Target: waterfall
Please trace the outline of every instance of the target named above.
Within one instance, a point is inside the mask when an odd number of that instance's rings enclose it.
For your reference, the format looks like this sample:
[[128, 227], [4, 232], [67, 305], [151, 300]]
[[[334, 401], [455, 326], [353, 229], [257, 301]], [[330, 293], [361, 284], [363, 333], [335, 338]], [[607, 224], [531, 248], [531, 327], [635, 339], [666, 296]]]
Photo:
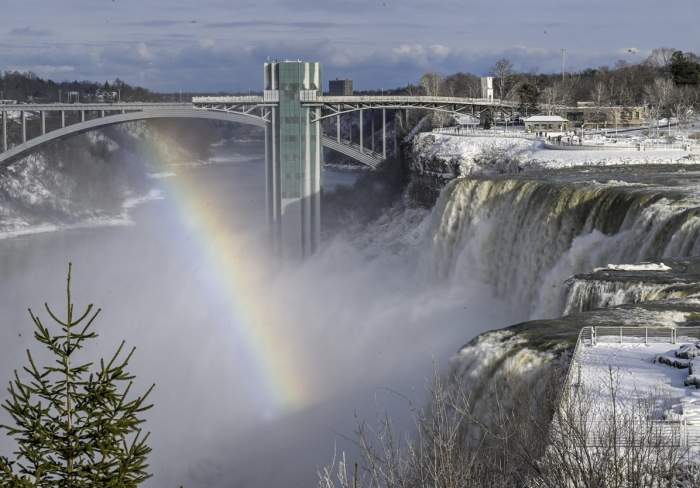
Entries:
[[690, 293], [697, 293], [697, 287], [690, 285], [656, 283], [640, 281], [633, 282], [627, 281], [614, 281], [580, 278], [575, 277], [568, 281], [569, 289], [566, 299], [564, 314], [587, 311], [599, 308], [611, 307], [626, 304], [634, 304], [651, 301], [686, 298]]
[[433, 213], [430, 236], [430, 264], [433, 273], [444, 279], [457, 280], [477, 275], [491, 285], [498, 296], [506, 298], [532, 317], [552, 317], [560, 315], [565, 310], [567, 287], [566, 280], [573, 275], [610, 263], [630, 263], [656, 260], [666, 256], [683, 257], [700, 252], [698, 202], [689, 194], [677, 189], [624, 184], [602, 184], [593, 182], [545, 176], [540, 179], [505, 177], [478, 177], [453, 180], [443, 191]]

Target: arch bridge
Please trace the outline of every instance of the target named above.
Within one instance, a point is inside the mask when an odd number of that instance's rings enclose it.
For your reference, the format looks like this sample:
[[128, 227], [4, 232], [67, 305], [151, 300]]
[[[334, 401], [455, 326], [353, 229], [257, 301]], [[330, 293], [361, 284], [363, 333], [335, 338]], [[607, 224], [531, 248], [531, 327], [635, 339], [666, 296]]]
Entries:
[[[253, 125], [265, 129], [266, 185], [267, 214], [273, 236], [272, 244], [282, 256], [301, 257], [309, 255], [317, 248], [320, 238], [320, 189], [323, 147], [339, 152], [374, 169], [387, 157], [387, 111], [419, 109], [455, 114], [493, 109], [514, 109], [513, 102], [490, 99], [413, 96], [323, 96], [320, 64], [297, 61], [266, 63], [264, 69], [264, 90], [262, 96], [222, 97], [195, 97], [188, 103], [94, 103], [10, 104], [0, 105], [2, 124], [2, 138], [0, 142], [0, 165], [7, 165], [35, 151], [47, 143], [111, 125], [140, 120], [175, 118], [209, 119]], [[341, 116], [359, 112], [359, 141], [353, 142], [351, 136], [343, 138]], [[371, 144], [368, 149], [365, 139], [365, 114], [365, 112], [381, 111], [380, 148], [375, 148], [375, 115], [371, 117]], [[8, 125], [12, 119], [19, 128], [19, 140], [12, 145], [8, 135]], [[328, 119], [335, 119], [335, 135], [323, 135], [322, 122]], [[39, 120], [38, 136], [28, 137], [29, 115]], [[52, 126], [47, 125], [47, 114], [52, 114]]]

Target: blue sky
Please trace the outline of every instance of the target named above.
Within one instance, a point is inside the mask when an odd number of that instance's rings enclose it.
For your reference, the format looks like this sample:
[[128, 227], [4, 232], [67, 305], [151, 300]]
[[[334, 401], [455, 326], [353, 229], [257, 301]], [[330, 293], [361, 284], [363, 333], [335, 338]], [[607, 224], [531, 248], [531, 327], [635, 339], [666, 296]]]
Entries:
[[424, 71], [486, 73], [498, 57], [509, 57], [520, 70], [558, 71], [561, 47], [567, 50], [568, 65], [573, 68], [611, 64], [618, 59], [637, 61], [644, 58], [652, 48], [664, 46], [700, 52], [700, 36], [696, 35], [700, 14], [700, 0], [495, 0], [491, 1], [451, 0], [196, 0], [0, 0], [0, 69], [30, 70], [41, 76], [56, 79], [112, 79], [116, 77], [157, 90], [233, 91], [261, 88], [262, 64], [267, 58], [317, 60], [323, 62], [325, 78], [352, 77], [360, 89], [399, 86], [417, 80]]

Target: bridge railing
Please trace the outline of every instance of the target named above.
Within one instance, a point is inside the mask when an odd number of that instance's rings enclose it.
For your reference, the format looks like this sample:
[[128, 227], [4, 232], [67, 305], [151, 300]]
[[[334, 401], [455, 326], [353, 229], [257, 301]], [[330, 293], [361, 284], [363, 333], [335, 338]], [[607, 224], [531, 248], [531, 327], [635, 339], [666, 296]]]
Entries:
[[212, 96], [192, 97], [192, 103], [197, 104], [197, 103], [206, 104], [229, 104], [252, 103], [260, 103], [264, 102], [264, 97], [257, 95], [249, 95], [247, 96]]
[[363, 95], [341, 96], [324, 96], [318, 97], [317, 101], [330, 104], [339, 103], [360, 103], [407, 104], [419, 104], [423, 103], [428, 104], [465, 105], [481, 105], [486, 106], [497, 105], [515, 105], [515, 102], [497, 99], [472, 98], [460, 97], [428, 96], [411, 96], [399, 95], [395, 96], [385, 95]]
[[469, 127], [464, 127], [455, 126], [451, 127], [433, 128], [432, 133], [447, 135], [474, 137], [500, 137], [515, 138], [531, 140], [538, 140], [536, 135], [518, 131], [506, 131], [495, 129], [487, 130]]

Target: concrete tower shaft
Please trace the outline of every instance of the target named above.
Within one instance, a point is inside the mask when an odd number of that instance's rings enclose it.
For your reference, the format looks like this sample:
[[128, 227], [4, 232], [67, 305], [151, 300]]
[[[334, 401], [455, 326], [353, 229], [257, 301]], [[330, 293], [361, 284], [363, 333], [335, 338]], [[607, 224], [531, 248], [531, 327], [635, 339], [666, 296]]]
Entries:
[[265, 98], [278, 101], [277, 106], [272, 108], [271, 120], [266, 129], [266, 168], [267, 210], [273, 236], [272, 242], [278, 253], [290, 258], [305, 258], [317, 249], [320, 238], [320, 202], [322, 159], [321, 132], [320, 123], [311, 121], [320, 119], [320, 107], [302, 105], [302, 100], [308, 100], [322, 95], [322, 80], [320, 64], [300, 61], [268, 62], [264, 67]]

